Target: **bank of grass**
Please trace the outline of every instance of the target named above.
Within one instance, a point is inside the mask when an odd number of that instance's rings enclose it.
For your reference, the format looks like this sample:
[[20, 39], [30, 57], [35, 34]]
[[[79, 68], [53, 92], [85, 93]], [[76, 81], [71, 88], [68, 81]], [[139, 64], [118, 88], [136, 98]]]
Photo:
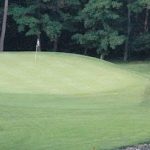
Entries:
[[[68, 150], [94, 150], [117, 149], [117, 147], [128, 145], [132, 145], [150, 140], [150, 113], [149, 92], [145, 92], [148, 90], [148, 79], [145, 75], [147, 71], [148, 67], [143, 75], [137, 71], [136, 72], [130, 71], [130, 67], [117, 65], [102, 61], [92, 58], [69, 54], [51, 53], [39, 53], [35, 60], [34, 53], [5, 53], [0, 55], [0, 149], [5, 150]], [[138, 65], [134, 65], [134, 69], [139, 67]]]
[[131, 71], [133, 71], [137, 73], [139, 73], [144, 76], [150, 78], [150, 61], [133, 61], [135, 62], [121, 63], [119, 64], [118, 62], [118, 64], [127, 69]]

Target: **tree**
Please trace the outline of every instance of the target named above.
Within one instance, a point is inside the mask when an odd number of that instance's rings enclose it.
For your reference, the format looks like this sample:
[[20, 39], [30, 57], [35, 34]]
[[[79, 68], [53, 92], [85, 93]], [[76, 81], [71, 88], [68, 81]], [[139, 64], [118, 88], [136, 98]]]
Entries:
[[54, 43], [53, 48], [54, 51], [56, 51], [58, 47], [58, 39], [61, 34], [62, 26], [63, 25], [59, 22], [58, 21], [54, 21], [50, 20], [49, 16], [48, 15], [44, 15], [42, 19], [43, 24], [42, 27], [43, 25], [43, 30], [49, 38], [51, 42], [52, 42]]
[[2, 26], [1, 34], [0, 39], [0, 51], [3, 51], [4, 49], [4, 42], [5, 38], [6, 26], [7, 21], [8, 7], [8, 0], [5, 0], [4, 9], [3, 17]]
[[125, 45], [124, 57], [124, 61], [127, 61], [128, 57], [129, 49], [129, 43], [131, 31], [131, 10], [129, 6], [130, 6], [131, 2], [131, 0], [127, 0], [127, 5], [128, 3], [127, 8], [127, 33]]
[[[148, 54], [150, 48], [149, 44], [150, 38], [150, 1], [148, 0], [78, 0], [30, 0], [22, 1], [11, 0], [9, 3], [9, 10], [8, 15], [10, 15], [7, 21], [7, 31], [9, 36], [5, 36], [4, 34], [6, 46], [5, 49], [17, 50], [32, 50], [34, 46], [39, 52], [41, 49], [48, 50], [69, 52], [80, 53], [86, 55], [98, 56], [103, 59], [108, 53], [110, 57], [115, 56], [113, 55], [121, 57], [123, 55], [125, 61], [129, 59], [132, 54], [138, 54], [138, 51], [144, 53]], [[5, 22], [3, 18], [3, 4], [4, 0], [0, 0], [0, 23]], [[13, 40], [12, 44], [8, 44], [9, 40]], [[0, 28], [3, 32], [5, 31]], [[3, 27], [6, 27], [4, 24]]]
[[142, 10], [143, 9], [145, 11], [145, 15], [144, 26], [144, 31], [147, 32], [149, 31], [149, 17], [150, 5], [150, 1], [148, 0], [138, 0], [138, 2]]
[[[132, 50], [137, 51], [149, 51], [150, 45], [150, 41], [149, 43], [150, 39], [149, 26], [149, 17], [150, 5], [150, 1], [148, 0], [137, 0], [133, 2], [130, 5], [130, 9], [133, 15], [132, 19], [135, 25], [135, 23], [137, 24], [135, 28], [133, 29], [132, 34], [133, 32], [132, 36], [131, 45]], [[136, 23], [134, 20], [134, 16], [136, 16]]]
[[117, 10], [121, 7], [122, 4], [119, 2], [112, 0], [98, 0], [100, 1], [94, 0], [90, 0], [89, 2], [81, 12], [79, 18], [80, 16], [80, 20], [83, 21], [84, 26], [85, 30], [83, 33], [78, 33], [73, 36], [73, 39], [77, 41], [77, 43], [78, 43], [84, 47], [86, 51], [90, 49], [96, 49], [97, 53], [99, 54], [101, 59], [104, 59], [105, 55], [107, 55], [109, 51], [109, 49], [114, 49], [117, 47], [115, 46], [121, 45], [124, 41], [124, 36], [119, 34], [118, 30], [114, 27], [115, 22], [120, 18], [119, 14], [117, 14]]
[[[27, 1], [25, 6], [21, 5], [16, 5], [12, 6], [10, 13], [10, 14], [16, 22], [16, 23], [18, 26], [18, 31], [21, 32], [25, 32], [25, 35], [28, 36], [36, 36], [37, 38], [37, 44], [38, 42], [41, 47], [41, 36], [42, 32], [45, 32], [46, 34], [52, 42], [55, 42], [59, 36], [61, 31], [61, 24], [56, 20], [54, 20], [54, 16], [57, 15], [57, 4], [56, 1], [42, 0], [38, 0], [34, 1]], [[54, 47], [55, 51], [57, 48], [56, 44]], [[40, 47], [37, 49], [40, 50]], [[55, 17], [57, 18], [59, 16]]]

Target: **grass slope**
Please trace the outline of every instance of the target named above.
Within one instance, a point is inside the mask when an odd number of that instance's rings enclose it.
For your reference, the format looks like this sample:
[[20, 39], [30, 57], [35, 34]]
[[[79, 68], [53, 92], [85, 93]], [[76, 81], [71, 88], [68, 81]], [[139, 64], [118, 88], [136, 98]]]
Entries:
[[34, 53], [6, 53], [0, 55], [0, 92], [23, 93], [33, 93], [37, 94], [41, 93], [52, 94], [61, 94], [65, 95], [72, 94], [77, 94], [101, 92], [105, 92], [116, 90], [114, 89], [124, 88], [130, 85], [134, 85], [134, 83], [139, 83], [139, 78], [133, 76], [127, 72], [122, 72], [122, 70], [118, 69], [113, 65], [109, 63], [92, 58], [89, 58], [81, 56], [67, 54], [51, 53], [41, 53], [37, 55], [37, 59], [35, 63]]
[[123, 67], [92, 58], [75, 55], [55, 53], [38, 53], [36, 63], [34, 53], [4, 53], [0, 55], [0, 149], [5, 150], [68, 150], [93, 150], [93, 146], [98, 150], [111, 149], [115, 149], [120, 146], [134, 144], [150, 140], [150, 112], [149, 105], [148, 78], [137, 71], [133, 72]]

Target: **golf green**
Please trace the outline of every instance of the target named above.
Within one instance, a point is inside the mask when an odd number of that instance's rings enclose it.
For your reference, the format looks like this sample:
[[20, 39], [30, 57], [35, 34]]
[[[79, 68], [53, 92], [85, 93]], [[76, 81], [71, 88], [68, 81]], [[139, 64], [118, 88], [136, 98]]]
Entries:
[[[134, 64], [134, 68], [133, 71], [131, 65], [120, 65], [98, 60], [94, 58], [77, 55], [61, 53], [36, 53], [31, 52], [11, 53], [0, 53], [0, 150], [95, 150], [116, 149], [122, 146], [135, 144], [150, 141], [150, 87], [148, 74], [143, 68], [143, 72], [139, 71], [139, 66]], [[145, 65], [149, 65], [150, 69], [150, 64], [146, 63]]]

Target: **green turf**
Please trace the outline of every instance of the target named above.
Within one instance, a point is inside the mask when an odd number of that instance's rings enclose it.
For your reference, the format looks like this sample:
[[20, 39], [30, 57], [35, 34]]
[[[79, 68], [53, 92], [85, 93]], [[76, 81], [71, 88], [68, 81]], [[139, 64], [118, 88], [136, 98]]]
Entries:
[[[0, 150], [93, 150], [94, 146], [96, 150], [115, 149], [118, 147], [126, 145], [130, 145], [147, 141], [150, 141], [150, 99], [148, 69], [150, 73], [150, 64], [134, 64], [133, 71], [131, 65], [117, 65], [96, 59], [77, 55], [54, 53], [38, 53], [35, 61], [35, 57], [34, 53], [2, 53], [0, 56]], [[143, 72], [139, 71], [139, 65], [148, 66]]]

